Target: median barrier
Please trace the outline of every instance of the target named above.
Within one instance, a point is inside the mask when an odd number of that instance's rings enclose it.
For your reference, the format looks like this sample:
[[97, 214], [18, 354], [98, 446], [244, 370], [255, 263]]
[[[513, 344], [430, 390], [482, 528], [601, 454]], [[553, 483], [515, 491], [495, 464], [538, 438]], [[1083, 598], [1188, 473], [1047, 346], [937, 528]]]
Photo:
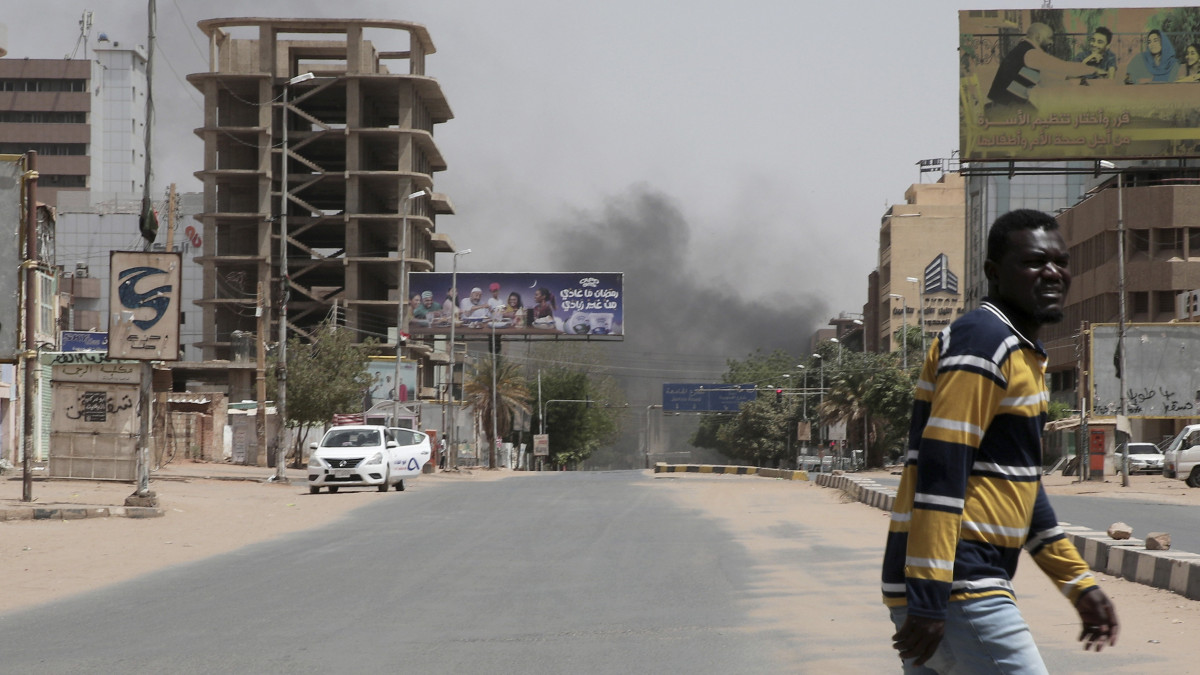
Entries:
[[789, 480], [808, 480], [808, 475], [806, 471], [754, 467], [750, 466], [724, 465], [696, 465], [690, 464], [680, 465], [661, 463], [655, 463], [654, 473], [692, 473], [752, 475]]

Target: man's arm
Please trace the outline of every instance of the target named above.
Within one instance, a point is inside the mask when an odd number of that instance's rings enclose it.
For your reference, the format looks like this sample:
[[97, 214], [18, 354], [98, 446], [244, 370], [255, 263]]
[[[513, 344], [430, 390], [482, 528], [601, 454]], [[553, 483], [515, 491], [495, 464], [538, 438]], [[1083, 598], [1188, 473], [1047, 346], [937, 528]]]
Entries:
[[1049, 71], [1058, 72], [1068, 76], [1105, 75], [1107, 71], [1085, 63], [1076, 63], [1062, 60], [1038, 49], [1031, 49], [1025, 55], [1024, 61], [1026, 66], [1041, 71]]
[[1074, 605], [1084, 625], [1079, 639], [1085, 642], [1085, 649], [1095, 648], [1099, 652], [1106, 644], [1114, 646], [1119, 630], [1119, 624], [1113, 604], [1098, 585], [1087, 564], [1059, 526], [1043, 486], [1039, 481], [1030, 532], [1025, 547], [1039, 567]]

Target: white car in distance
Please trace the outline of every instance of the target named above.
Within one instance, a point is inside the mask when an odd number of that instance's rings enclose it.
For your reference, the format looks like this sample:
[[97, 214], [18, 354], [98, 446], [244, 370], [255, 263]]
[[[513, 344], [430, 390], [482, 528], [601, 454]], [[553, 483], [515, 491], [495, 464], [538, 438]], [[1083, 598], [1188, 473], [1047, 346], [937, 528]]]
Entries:
[[[1146, 442], [1129, 442], [1128, 446], [1129, 454], [1129, 473], [1144, 473], [1161, 474], [1163, 467], [1163, 453], [1155, 444]], [[1113, 454], [1118, 473], [1124, 470], [1124, 460], [1123, 453], [1119, 450]]]
[[335, 493], [342, 487], [374, 487], [384, 493], [392, 486], [398, 491], [405, 490], [404, 479], [420, 475], [424, 464], [430, 460], [431, 448], [428, 436], [417, 430], [376, 425], [346, 425], [331, 428], [319, 443], [311, 443], [307, 472], [310, 493], [317, 494], [323, 486], [331, 493]]

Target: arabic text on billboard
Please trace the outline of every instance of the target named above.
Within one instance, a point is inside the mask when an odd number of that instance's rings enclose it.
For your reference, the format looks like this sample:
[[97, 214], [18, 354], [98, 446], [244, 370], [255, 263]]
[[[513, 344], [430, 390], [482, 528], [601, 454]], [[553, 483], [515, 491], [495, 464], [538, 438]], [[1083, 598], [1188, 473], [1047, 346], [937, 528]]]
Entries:
[[1179, 157], [1200, 156], [1200, 29], [1200, 7], [1147, 8], [978, 10], [960, 11], [960, 155], [967, 160], [1022, 160]]
[[668, 383], [663, 385], [663, 412], [737, 412], [743, 403], [756, 400], [756, 387], [753, 383], [747, 384], [726, 384], [712, 383], [704, 384], [682, 383]]
[[623, 338], [624, 330], [622, 273], [457, 273], [457, 286], [462, 291], [455, 296], [452, 291], [452, 275], [448, 273], [411, 273], [408, 331], [413, 335], [448, 334], [452, 315], [456, 321], [456, 339], [484, 338], [492, 334], [589, 338]]

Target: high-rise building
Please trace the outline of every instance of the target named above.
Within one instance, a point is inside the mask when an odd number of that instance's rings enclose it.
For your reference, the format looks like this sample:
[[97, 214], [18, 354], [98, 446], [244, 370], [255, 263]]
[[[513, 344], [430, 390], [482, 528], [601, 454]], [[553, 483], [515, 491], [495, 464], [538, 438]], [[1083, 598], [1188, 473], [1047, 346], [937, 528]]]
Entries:
[[[424, 26], [400, 20], [232, 18], [200, 21], [199, 26], [210, 44], [210, 70], [187, 78], [204, 95], [205, 117], [198, 133], [204, 141], [204, 167], [197, 175], [204, 182], [203, 229], [203, 359], [231, 359], [234, 333], [256, 331], [257, 288], [261, 285], [269, 302], [273, 336], [278, 334], [280, 300], [286, 298], [287, 333], [304, 337], [322, 320], [335, 315], [361, 339], [373, 336], [384, 343], [380, 353], [395, 354], [402, 271], [432, 271], [435, 252], [452, 252], [453, 244], [436, 230], [436, 215], [454, 213], [448, 198], [433, 191], [433, 174], [447, 167], [434, 138], [434, 127], [453, 118], [438, 81], [425, 74], [426, 57], [436, 50]], [[418, 372], [420, 391], [432, 394], [433, 369], [423, 366]], [[405, 351], [426, 365], [432, 348], [411, 342]], [[286, 238], [286, 268], [281, 263], [280, 238]], [[286, 292], [281, 296], [281, 273], [286, 269]]]
[[867, 312], [867, 350], [872, 351], [894, 351], [899, 349], [898, 337], [902, 329], [908, 327], [924, 327], [927, 342], [964, 311], [959, 278], [963, 268], [964, 244], [964, 180], [958, 173], [945, 173], [937, 183], [912, 184], [905, 193], [905, 203], [891, 206], [881, 219], [879, 243], [878, 282], [871, 285], [877, 289], [869, 304], [879, 309], [875, 313]]

